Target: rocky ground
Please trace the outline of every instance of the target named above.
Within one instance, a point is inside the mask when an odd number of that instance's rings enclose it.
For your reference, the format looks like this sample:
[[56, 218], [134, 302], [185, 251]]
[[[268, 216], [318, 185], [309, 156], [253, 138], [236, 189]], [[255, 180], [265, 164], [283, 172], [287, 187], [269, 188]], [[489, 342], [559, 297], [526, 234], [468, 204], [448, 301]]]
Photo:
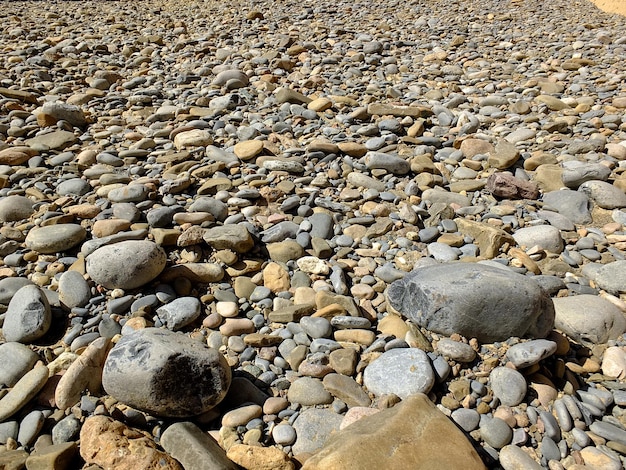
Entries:
[[626, 89], [626, 19], [577, 0], [529, 1], [230, 2], [158, 1], [10, 2], [0, 11], [0, 326], [0, 468], [7, 469], [374, 469], [387, 468], [622, 469], [626, 458]]

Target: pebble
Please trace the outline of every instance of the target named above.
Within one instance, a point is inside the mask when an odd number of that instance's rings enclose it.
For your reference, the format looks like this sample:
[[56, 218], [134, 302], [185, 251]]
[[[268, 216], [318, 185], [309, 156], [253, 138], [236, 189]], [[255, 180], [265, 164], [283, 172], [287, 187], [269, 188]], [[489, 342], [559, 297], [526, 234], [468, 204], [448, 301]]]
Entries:
[[557, 345], [555, 342], [547, 340], [532, 340], [526, 342], [515, 344], [506, 353], [507, 358], [517, 369], [528, 367], [538, 363], [542, 360], [553, 355], [557, 349]]
[[411, 349], [393, 349], [385, 352], [366, 368], [363, 375], [363, 382], [368, 391], [378, 396], [392, 393], [402, 398], [414, 393], [428, 393], [434, 384], [434, 373], [428, 357], [425, 352], [419, 349], [409, 348]]
[[7, 308], [2, 330], [5, 340], [11, 342], [30, 343], [43, 337], [48, 331], [52, 322], [52, 316], [50, 304], [44, 292], [38, 287], [34, 285], [26, 285], [18, 290], [11, 299]]

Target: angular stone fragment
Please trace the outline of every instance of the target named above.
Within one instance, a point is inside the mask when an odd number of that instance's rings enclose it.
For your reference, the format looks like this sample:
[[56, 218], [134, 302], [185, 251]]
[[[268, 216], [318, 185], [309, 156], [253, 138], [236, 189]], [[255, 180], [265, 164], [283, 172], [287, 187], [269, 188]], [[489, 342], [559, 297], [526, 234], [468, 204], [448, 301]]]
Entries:
[[266, 470], [293, 470], [296, 468], [294, 464], [286, 453], [276, 447], [268, 447], [254, 446], [242, 444], [235, 444], [228, 449], [228, 457], [240, 467], [245, 469]]
[[140, 469], [153, 470], [183, 470], [182, 466], [173, 458], [166, 453], [157, 449], [156, 444], [149, 433], [128, 427], [122, 423], [106, 416], [93, 416], [86, 419], [80, 431], [80, 456], [89, 464], [95, 464], [106, 470], [136, 470]]
[[105, 363], [103, 374], [103, 386], [107, 393], [130, 406], [164, 417], [183, 417], [194, 416], [204, 413], [219, 403], [227, 393], [231, 380], [231, 370], [222, 354], [203, 343], [183, 335], [167, 330], [152, 328], [146, 328], [124, 336], [120, 340], [111, 350]]
[[539, 192], [536, 184], [530, 181], [525, 181], [515, 177], [509, 173], [494, 173], [487, 179], [486, 188], [489, 191], [495, 196], [510, 199], [515, 199], [519, 198], [524, 199], [537, 199], [539, 195]]
[[512, 336], [545, 337], [554, 325], [554, 308], [548, 295], [532, 280], [515, 272], [473, 263], [454, 263], [428, 266], [416, 269], [389, 287], [387, 293], [388, 301], [393, 308], [426, 329], [449, 336], [457, 333], [469, 338], [475, 337], [481, 342], [503, 341]]
[[348, 468], [373, 469], [401, 469], [428, 470], [436, 468], [457, 469], [482, 469], [486, 468], [471, 444], [459, 429], [422, 393], [410, 396], [397, 405], [361, 419], [331, 436], [322, 449], [307, 460], [301, 470], [344, 470]]

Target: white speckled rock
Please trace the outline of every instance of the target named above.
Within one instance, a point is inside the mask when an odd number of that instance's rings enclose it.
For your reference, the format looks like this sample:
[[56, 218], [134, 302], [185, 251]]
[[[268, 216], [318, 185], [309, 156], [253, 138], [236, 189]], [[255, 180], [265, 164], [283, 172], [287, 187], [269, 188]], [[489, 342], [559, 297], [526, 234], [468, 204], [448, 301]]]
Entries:
[[368, 390], [376, 395], [393, 394], [403, 398], [415, 393], [428, 393], [434, 384], [434, 373], [429, 359], [424, 351], [414, 348], [394, 349], [387, 351], [367, 366], [364, 372], [364, 385]]

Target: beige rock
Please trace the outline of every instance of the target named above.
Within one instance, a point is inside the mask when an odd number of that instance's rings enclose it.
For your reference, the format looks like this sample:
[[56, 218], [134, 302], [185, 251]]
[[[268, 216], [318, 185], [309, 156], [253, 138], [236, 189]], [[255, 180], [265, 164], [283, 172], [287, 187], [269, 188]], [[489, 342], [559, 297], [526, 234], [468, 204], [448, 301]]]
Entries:
[[621, 380], [626, 379], [626, 348], [615, 346], [613, 346], [606, 349], [603, 355], [602, 362], [602, 373], [607, 376], [611, 377], [615, 377]]
[[198, 129], [180, 132], [174, 137], [174, 144], [177, 149], [188, 147], [195, 147], [211, 145], [213, 143], [213, 139], [210, 131]]
[[255, 157], [261, 153], [263, 149], [263, 141], [257, 140], [249, 140], [237, 143], [233, 148], [233, 151], [238, 158], [245, 161], [249, 160]]
[[540, 189], [546, 192], [554, 191], [565, 187], [562, 181], [562, 168], [556, 164], [544, 164], [535, 169], [534, 181], [536, 182]]
[[24, 375], [13, 387], [9, 392], [0, 399], [0, 422], [4, 421], [8, 418], [12, 416], [30, 401], [44, 386], [48, 380], [49, 372], [47, 366], [37, 366]]
[[409, 326], [405, 322], [400, 316], [393, 314], [388, 314], [379, 321], [377, 326], [377, 330], [386, 335], [393, 335], [397, 338], [404, 339], [404, 338], [409, 330]]
[[422, 393], [410, 396], [394, 407], [361, 419], [331, 436], [322, 449], [307, 460], [301, 470], [344, 470], [348, 468], [357, 468], [361, 470], [390, 469], [409, 469], [416, 470], [442, 468], [485, 469], [485, 466], [472, 446], [459, 429]]
[[366, 417], [371, 416], [377, 413], [382, 410], [376, 408], [366, 407], [360, 406], [356, 406], [349, 409], [345, 414], [340, 426], [340, 429], [343, 429], [355, 422], [361, 419]]
[[89, 464], [97, 464], [105, 470], [183, 470], [180, 464], [166, 453], [157, 449], [156, 444], [148, 433], [128, 427], [120, 422], [104, 416], [93, 416], [86, 419], [81, 429], [80, 436], [80, 456]]
[[237, 444], [230, 447], [227, 453], [228, 458], [245, 469], [248, 470], [294, 470], [295, 466], [287, 454], [275, 447], [267, 447], [253, 446], [241, 444]]
[[21, 165], [38, 153], [29, 147], [23, 146], [18, 147], [11, 147], [4, 149], [0, 151], [0, 164], [13, 166], [17, 165]]
[[51, 445], [38, 449], [29, 456], [26, 461], [26, 466], [27, 470], [65, 469], [70, 468], [74, 458], [79, 448], [75, 442], [67, 442], [65, 443]]
[[332, 107], [332, 101], [325, 97], [320, 97], [310, 102], [307, 106], [308, 109], [318, 112], [322, 112]]
[[494, 150], [489, 154], [488, 161], [489, 166], [493, 168], [504, 169], [508, 168], [515, 164], [520, 157], [520, 154], [515, 145], [503, 140], [496, 145]]
[[341, 342], [350, 342], [360, 344], [366, 346], [371, 345], [375, 339], [376, 335], [373, 331], [362, 329], [347, 329], [343, 330], [339, 330], [335, 331], [334, 336], [334, 340]]
[[296, 260], [300, 258], [304, 255], [304, 250], [301, 245], [294, 241], [287, 240], [282, 242], [270, 243], [266, 245], [270, 258], [274, 261], [286, 263], [291, 260]]
[[463, 154], [466, 158], [470, 159], [476, 155], [481, 154], [485, 155], [494, 153], [495, 149], [493, 145], [489, 142], [485, 140], [481, 139], [473, 138], [469, 138], [464, 140], [461, 144], [460, 149]]
[[290, 287], [290, 277], [288, 271], [279, 264], [271, 261], [263, 270], [263, 278], [264, 286], [268, 288], [275, 293], [288, 291]]
[[93, 341], [78, 358], [69, 367], [60, 380], [55, 391], [55, 400], [56, 404], [59, 409], [66, 409], [77, 403], [80, 399], [81, 395], [84, 390], [88, 390], [96, 395], [100, 390], [102, 382], [102, 369], [108, 350], [110, 342], [108, 338], [100, 337]]
[[363, 156], [367, 153], [367, 148], [362, 144], [354, 142], [339, 142], [338, 145], [340, 151], [352, 157], [359, 158]]
[[455, 219], [455, 221], [460, 232], [465, 235], [468, 235], [474, 238], [479, 247], [481, 257], [489, 259], [496, 257], [499, 253], [501, 248], [507, 243], [512, 246], [515, 246], [515, 242], [511, 235], [501, 229], [489, 225], [485, 223], [459, 218]]
[[130, 221], [121, 219], [104, 219], [95, 221], [92, 227], [92, 235], [97, 238], [108, 236], [126, 230], [130, 227], [131, 223]]

